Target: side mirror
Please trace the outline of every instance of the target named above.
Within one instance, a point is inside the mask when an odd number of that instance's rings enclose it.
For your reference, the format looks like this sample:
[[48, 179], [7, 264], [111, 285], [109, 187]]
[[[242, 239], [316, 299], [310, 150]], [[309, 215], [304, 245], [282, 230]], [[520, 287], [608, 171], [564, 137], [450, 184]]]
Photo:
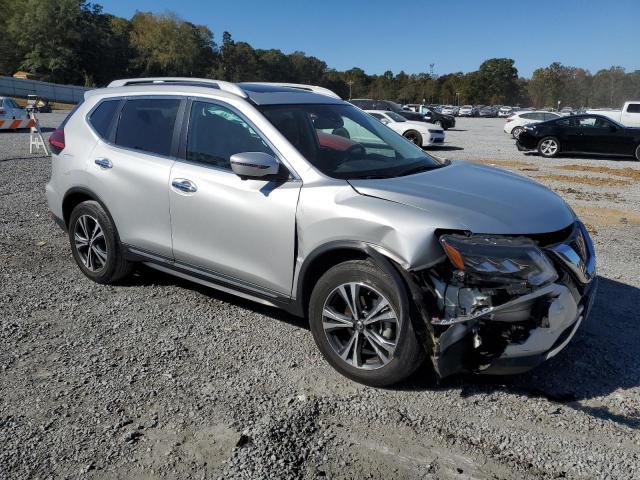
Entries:
[[272, 175], [276, 175], [279, 171], [280, 164], [276, 158], [269, 154], [261, 152], [244, 152], [235, 154], [230, 157], [231, 168], [235, 174], [242, 178], [262, 178]]

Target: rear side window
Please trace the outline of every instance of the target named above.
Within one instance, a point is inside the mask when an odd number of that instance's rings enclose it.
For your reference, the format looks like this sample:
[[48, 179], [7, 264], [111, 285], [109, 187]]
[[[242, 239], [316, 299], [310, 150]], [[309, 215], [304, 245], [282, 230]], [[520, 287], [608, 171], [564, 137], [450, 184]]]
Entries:
[[94, 129], [98, 134], [98, 135], [104, 139], [108, 139], [109, 129], [115, 113], [119, 104], [120, 100], [109, 100], [101, 103], [91, 114], [89, 118], [89, 122]]
[[628, 105], [627, 112], [630, 113], [640, 113], [640, 103], [632, 103]]
[[120, 115], [115, 140], [116, 145], [155, 154], [166, 156], [170, 156], [173, 133], [180, 102], [178, 99], [140, 99], [138, 100], [127, 100]]

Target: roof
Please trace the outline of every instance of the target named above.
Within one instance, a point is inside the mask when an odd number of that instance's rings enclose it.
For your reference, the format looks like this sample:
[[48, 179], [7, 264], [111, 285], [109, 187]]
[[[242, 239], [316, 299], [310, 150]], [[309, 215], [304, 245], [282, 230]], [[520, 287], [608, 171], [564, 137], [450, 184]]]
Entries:
[[[339, 96], [330, 90], [319, 86], [285, 83], [266, 83], [262, 82], [248, 83], [237, 83], [208, 79], [181, 77], [156, 77], [152, 78], [123, 79], [111, 82], [107, 88], [113, 89], [113, 93], [133, 92], [137, 93], [146, 92], [152, 87], [154, 91], [169, 92], [178, 90], [185, 93], [193, 94], [208, 88], [207, 93], [214, 93], [218, 96], [225, 97], [229, 95], [248, 99], [258, 105], [281, 104], [314, 104], [343, 103]], [[103, 89], [100, 93], [106, 93]]]

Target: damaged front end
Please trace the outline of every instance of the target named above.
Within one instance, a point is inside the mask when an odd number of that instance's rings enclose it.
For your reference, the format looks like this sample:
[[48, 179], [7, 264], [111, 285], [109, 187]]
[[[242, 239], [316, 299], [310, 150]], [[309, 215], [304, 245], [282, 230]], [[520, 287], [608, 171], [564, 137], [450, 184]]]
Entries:
[[589, 310], [595, 289], [595, 256], [592, 243], [583, 224], [577, 222], [562, 231], [546, 235], [510, 236], [443, 233], [438, 237], [448, 259], [432, 267], [412, 273], [414, 298], [420, 300], [426, 339], [436, 372], [441, 378], [460, 372], [477, 372], [499, 374], [519, 373], [530, 369], [558, 353], [570, 340]]

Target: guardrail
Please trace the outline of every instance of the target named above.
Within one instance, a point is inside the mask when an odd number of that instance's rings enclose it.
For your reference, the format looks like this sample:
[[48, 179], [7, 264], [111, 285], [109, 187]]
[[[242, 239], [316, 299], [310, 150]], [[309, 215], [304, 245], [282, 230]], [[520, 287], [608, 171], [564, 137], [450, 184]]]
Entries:
[[82, 100], [86, 91], [90, 90], [90, 88], [71, 85], [64, 85], [34, 80], [21, 79], [10, 77], [0, 76], [0, 96], [10, 96], [14, 97], [25, 98], [29, 95], [37, 95], [50, 101], [64, 103], [77, 103]]

